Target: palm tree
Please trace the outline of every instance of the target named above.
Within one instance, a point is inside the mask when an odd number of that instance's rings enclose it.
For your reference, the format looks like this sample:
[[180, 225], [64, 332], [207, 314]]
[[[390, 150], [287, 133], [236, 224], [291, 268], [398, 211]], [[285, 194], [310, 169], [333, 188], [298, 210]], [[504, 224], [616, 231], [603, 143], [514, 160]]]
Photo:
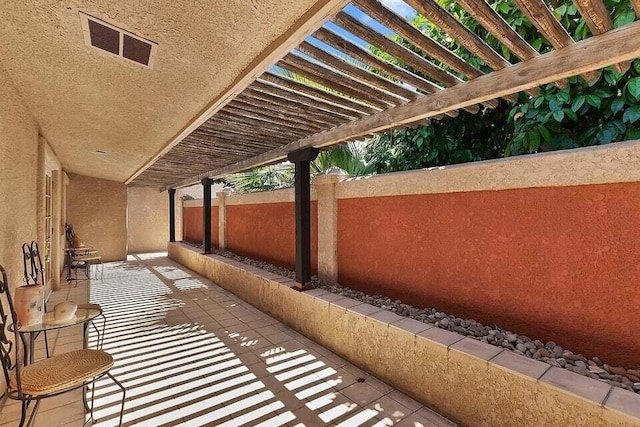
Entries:
[[311, 170], [313, 175], [322, 173], [332, 167], [337, 167], [343, 170], [352, 176], [363, 176], [372, 174], [375, 171], [372, 165], [366, 161], [366, 157], [368, 150], [368, 144], [362, 141], [352, 141], [347, 143], [319, 153], [318, 157], [311, 164]]
[[[265, 191], [292, 187], [294, 183], [294, 165], [288, 162], [280, 164], [256, 168], [248, 171], [229, 175], [219, 181], [239, 192], [250, 192]], [[338, 167], [353, 176], [363, 176], [375, 173], [374, 166], [366, 161], [368, 143], [361, 141], [347, 143], [319, 153], [318, 158], [311, 163], [311, 171], [312, 175], [320, 174], [332, 167]]]
[[239, 192], [252, 192], [274, 190], [293, 186], [294, 180], [294, 172], [293, 165], [289, 163], [281, 163], [281, 164], [266, 166], [230, 175], [221, 180], [226, 186], [230, 187]]

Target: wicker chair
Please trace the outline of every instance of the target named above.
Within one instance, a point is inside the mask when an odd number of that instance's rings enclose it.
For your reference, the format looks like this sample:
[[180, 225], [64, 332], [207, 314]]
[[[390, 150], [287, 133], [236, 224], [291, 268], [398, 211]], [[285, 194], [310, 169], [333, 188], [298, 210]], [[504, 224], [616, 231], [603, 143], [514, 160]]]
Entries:
[[[21, 401], [22, 407], [20, 427], [25, 425], [30, 426], [34, 423], [36, 414], [41, 400], [92, 385], [91, 404], [89, 411], [91, 415], [89, 421], [93, 420], [94, 382], [106, 375], [122, 390], [122, 401], [120, 413], [120, 426], [122, 422], [126, 394], [126, 390], [109, 372], [114, 362], [111, 355], [101, 350], [84, 349], [58, 355], [24, 366], [22, 360], [19, 332], [20, 325], [18, 324], [5, 270], [0, 265], [0, 298], [6, 301], [0, 301], [0, 358], [6, 383], [8, 387], [7, 394], [8, 398]], [[35, 404], [28, 419], [27, 414], [28, 408], [35, 400]], [[15, 334], [13, 342], [9, 339], [9, 333]], [[15, 355], [11, 354], [15, 344]], [[4, 311], [7, 306], [8, 312]]]

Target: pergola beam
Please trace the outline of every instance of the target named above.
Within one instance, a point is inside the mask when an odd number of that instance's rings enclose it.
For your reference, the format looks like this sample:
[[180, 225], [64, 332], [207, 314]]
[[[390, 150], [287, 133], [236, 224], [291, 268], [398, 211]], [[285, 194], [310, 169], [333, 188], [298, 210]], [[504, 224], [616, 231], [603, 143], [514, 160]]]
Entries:
[[469, 81], [418, 99], [410, 103], [391, 108], [385, 111], [347, 123], [317, 134], [312, 135], [262, 154], [182, 181], [170, 187], [180, 187], [190, 185], [204, 177], [216, 177], [248, 169], [285, 158], [289, 152], [308, 147], [324, 147], [364, 135], [381, 131], [501, 97], [581, 74], [640, 57], [640, 20], [624, 27], [575, 43], [563, 49], [557, 50], [505, 68]]

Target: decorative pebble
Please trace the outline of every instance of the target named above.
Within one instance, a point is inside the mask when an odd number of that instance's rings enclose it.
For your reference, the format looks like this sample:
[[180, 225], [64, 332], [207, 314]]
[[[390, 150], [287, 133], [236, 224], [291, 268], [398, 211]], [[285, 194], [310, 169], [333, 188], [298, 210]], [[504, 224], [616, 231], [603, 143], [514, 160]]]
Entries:
[[625, 369], [621, 367], [610, 367], [610, 371], [612, 374], [624, 376], [627, 374], [626, 369]]

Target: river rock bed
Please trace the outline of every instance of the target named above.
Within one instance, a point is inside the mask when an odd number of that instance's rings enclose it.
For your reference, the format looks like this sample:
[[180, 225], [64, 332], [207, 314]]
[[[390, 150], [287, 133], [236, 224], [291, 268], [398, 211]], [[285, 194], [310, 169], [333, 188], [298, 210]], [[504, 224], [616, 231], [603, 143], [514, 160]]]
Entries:
[[[521, 355], [555, 366], [640, 394], [640, 368], [634, 369], [612, 366], [595, 357], [588, 359], [582, 355], [571, 351], [551, 341], [545, 342], [527, 337], [496, 326], [487, 326], [473, 320], [450, 315], [432, 308], [420, 308], [380, 295], [372, 295], [337, 284], [321, 283], [317, 276], [313, 276], [312, 281], [315, 287], [391, 311], [401, 316], [409, 317], [483, 342], [507, 349]], [[290, 278], [295, 279], [295, 272], [267, 262], [241, 256], [231, 252], [213, 249], [213, 253]], [[201, 248], [201, 245], [188, 244]]]

